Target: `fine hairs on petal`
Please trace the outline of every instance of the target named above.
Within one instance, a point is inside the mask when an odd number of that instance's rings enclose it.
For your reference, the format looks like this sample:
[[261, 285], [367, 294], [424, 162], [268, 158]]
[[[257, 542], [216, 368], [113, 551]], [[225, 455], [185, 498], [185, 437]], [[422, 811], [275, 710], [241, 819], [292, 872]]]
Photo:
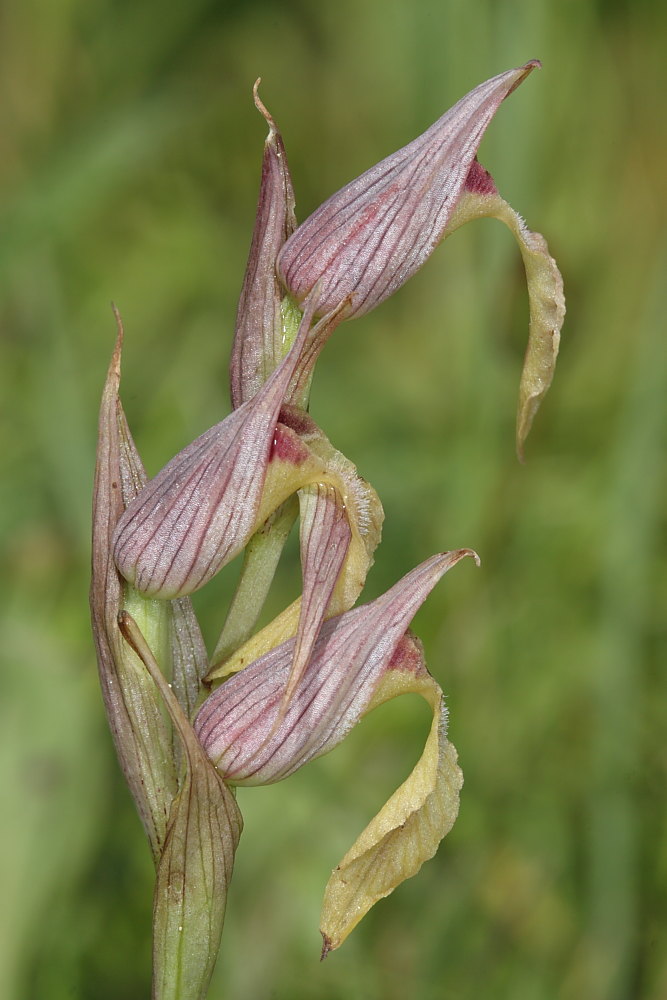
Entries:
[[338, 473], [346, 478], [346, 484], [352, 493], [356, 516], [355, 522], [362, 537], [367, 534], [371, 525], [371, 517], [372, 491], [368, 484], [358, 476], [349, 476], [348, 471], [348, 462], [339, 453], [334, 455], [330, 463], [331, 470]]

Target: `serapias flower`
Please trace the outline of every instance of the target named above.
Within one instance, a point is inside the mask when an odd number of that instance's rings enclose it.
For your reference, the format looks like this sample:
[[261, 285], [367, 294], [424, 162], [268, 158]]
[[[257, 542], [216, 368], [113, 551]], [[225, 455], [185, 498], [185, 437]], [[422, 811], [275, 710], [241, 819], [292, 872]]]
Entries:
[[502, 73], [472, 90], [417, 139], [384, 159], [329, 198], [288, 239], [278, 258], [278, 271], [285, 285], [300, 303], [320, 281], [319, 308], [324, 313], [347, 298], [346, 316], [351, 317], [366, 313], [388, 297], [419, 269], [441, 240], [464, 185], [485, 130], [503, 100], [539, 63], [534, 60], [519, 68]]
[[227, 782], [244, 785], [268, 784], [283, 779], [309, 761], [330, 751], [369, 710], [401, 693], [417, 692], [430, 703], [434, 718], [424, 753], [413, 771], [363, 833], [333, 873], [326, 890], [321, 925], [325, 954], [340, 944], [373, 903], [416, 872], [434, 851], [455, 820], [462, 779], [453, 746], [446, 739], [446, 713], [441, 690], [425, 668], [421, 646], [407, 630], [412, 618], [439, 579], [463, 557], [476, 554], [466, 549], [436, 555], [416, 568], [381, 597], [325, 622], [287, 709], [283, 711], [283, 692], [294, 660], [294, 638], [275, 647], [225, 682], [207, 699], [195, 719], [194, 728], [206, 753]]
[[516, 442], [520, 453], [533, 415], [552, 378], [564, 310], [561, 277], [542, 237], [531, 233], [506, 203], [487, 198], [483, 205], [471, 203], [465, 191], [478, 191], [480, 178], [485, 173], [476, 162], [477, 150], [487, 127], [502, 101], [541, 63], [534, 59], [523, 66], [503, 73], [477, 86], [417, 139], [371, 168], [328, 199], [287, 239], [278, 256], [277, 271], [290, 294], [300, 303], [318, 286], [317, 312], [323, 314], [338, 308], [338, 320], [363, 315], [390, 296], [421, 267], [442, 239], [462, 223], [481, 215], [494, 215], [509, 225], [519, 242], [525, 259], [531, 306], [530, 340], [522, 379]]
[[[283, 477], [280, 462], [270, 463], [276, 448], [276, 427], [281, 406], [300, 353], [310, 332], [314, 303], [305, 310], [298, 335], [289, 353], [265, 382], [257, 394], [175, 456], [141, 491], [120, 517], [114, 535], [114, 557], [121, 574], [143, 595], [171, 599], [199, 589], [244, 548], [253, 533], [298, 486]], [[301, 448], [303, 462], [308, 457]]]

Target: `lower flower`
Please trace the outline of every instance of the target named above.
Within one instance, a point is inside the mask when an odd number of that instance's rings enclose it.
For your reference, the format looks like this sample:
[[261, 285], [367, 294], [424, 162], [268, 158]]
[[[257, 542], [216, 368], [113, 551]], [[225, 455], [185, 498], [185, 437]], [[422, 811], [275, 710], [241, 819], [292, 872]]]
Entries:
[[226, 681], [205, 701], [194, 722], [195, 731], [207, 755], [227, 782], [247, 785], [272, 783], [286, 777], [311, 760], [332, 750], [361, 718], [378, 705], [403, 693], [419, 693], [433, 709], [433, 722], [422, 757], [409, 776], [357, 840], [332, 875], [326, 889], [322, 915], [323, 955], [338, 947], [371, 906], [419, 869], [434, 853], [456, 818], [462, 777], [453, 746], [447, 741], [447, 718], [442, 691], [426, 669], [420, 643], [407, 630], [414, 615], [442, 575], [464, 557], [475, 553], [465, 549], [434, 556], [412, 571], [378, 599], [331, 619], [322, 626], [311, 657], [286, 707], [282, 697], [293, 662], [295, 639], [291, 639], [272, 649]]

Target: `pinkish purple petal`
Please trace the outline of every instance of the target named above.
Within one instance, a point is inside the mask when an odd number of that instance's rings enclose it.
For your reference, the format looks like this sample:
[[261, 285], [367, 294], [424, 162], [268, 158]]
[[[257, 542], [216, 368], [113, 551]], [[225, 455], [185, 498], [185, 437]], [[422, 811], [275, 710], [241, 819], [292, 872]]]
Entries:
[[300, 613], [293, 662], [283, 699], [283, 709], [287, 705], [305, 670], [326, 614], [333, 591], [349, 548], [352, 532], [343, 500], [339, 492], [332, 485], [321, 483], [299, 490], [300, 510], [300, 539], [303, 586]]

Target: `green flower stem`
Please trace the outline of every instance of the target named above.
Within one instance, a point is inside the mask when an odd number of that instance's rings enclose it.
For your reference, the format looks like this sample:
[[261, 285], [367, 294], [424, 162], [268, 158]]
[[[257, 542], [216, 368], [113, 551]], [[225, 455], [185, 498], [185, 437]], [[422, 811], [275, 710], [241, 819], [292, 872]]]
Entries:
[[212, 665], [219, 665], [245, 643], [251, 636], [268, 595], [282, 551], [298, 514], [299, 507], [297, 498], [294, 494], [278, 508], [252, 537], [246, 548], [239, 582], [211, 661]]

